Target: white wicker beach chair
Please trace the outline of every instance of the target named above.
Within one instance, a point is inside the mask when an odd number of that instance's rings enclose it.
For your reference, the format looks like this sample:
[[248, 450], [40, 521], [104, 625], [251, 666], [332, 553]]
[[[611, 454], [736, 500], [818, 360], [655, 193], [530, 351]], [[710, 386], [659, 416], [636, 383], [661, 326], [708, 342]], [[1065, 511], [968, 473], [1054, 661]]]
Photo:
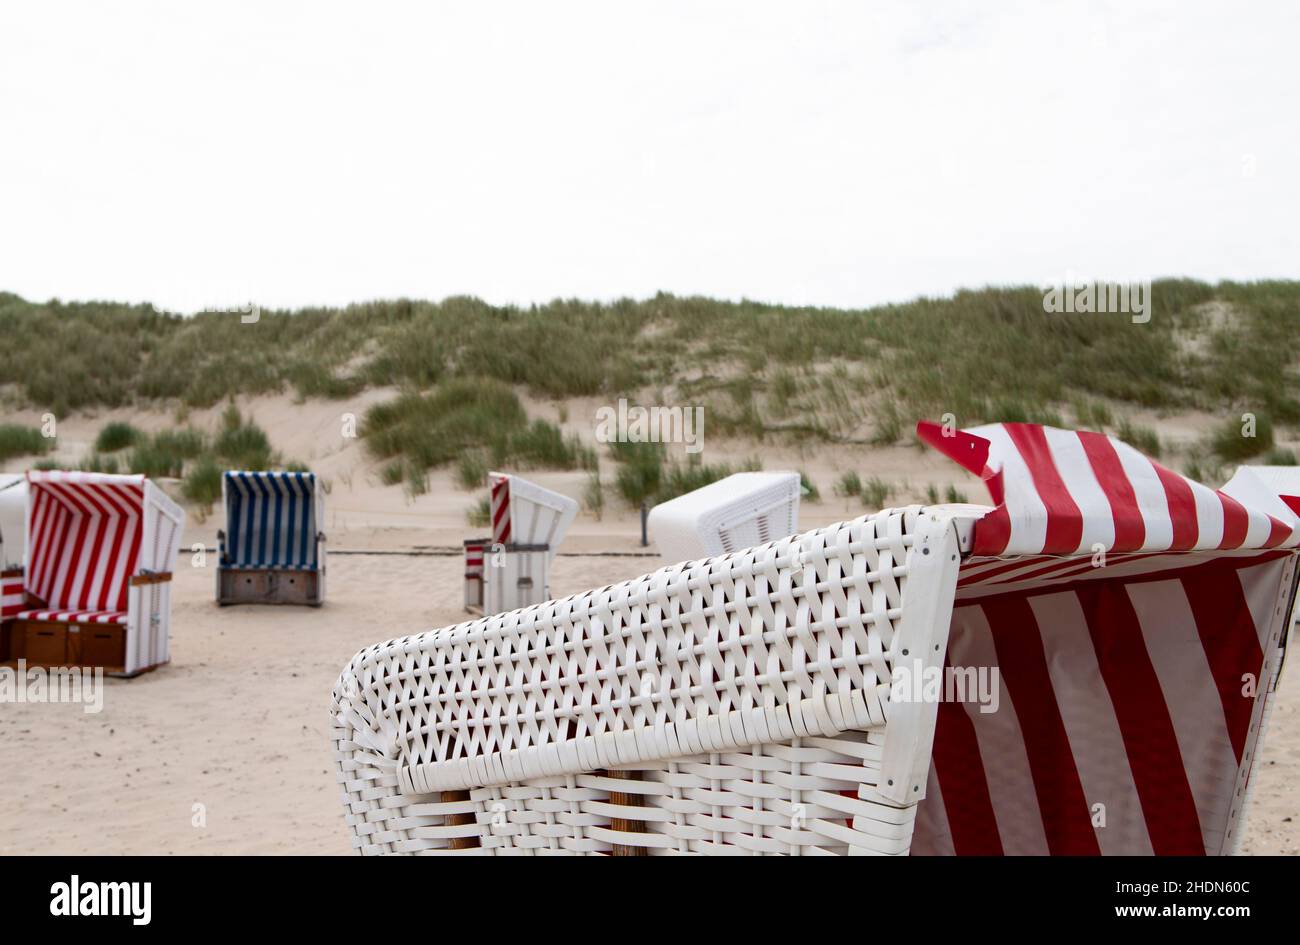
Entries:
[[364, 852], [603, 852], [906, 853], [928, 762], [934, 707], [912, 702], [885, 716], [891, 665], [899, 653], [940, 664], [958, 565], [958, 536], [953, 518], [912, 509], [885, 513], [723, 557], [666, 568], [637, 580], [371, 648], [358, 655], [336, 689], [337, 755], [356, 846]]
[[[357, 654], [334, 690], [335, 750], [347, 821], [360, 853], [597, 854], [1218, 853], [1232, 850], [1292, 611], [1300, 516], [1273, 515], [1171, 473], [1108, 437], [1008, 424], [954, 436], [923, 427], [921, 436], [987, 479], [996, 505], [896, 509], [719, 557], [679, 564], [621, 584], [372, 647]], [[927, 694], [922, 681], [950, 676], [986, 679], [993, 701]]]
[[797, 533], [801, 484], [800, 475], [794, 472], [742, 472], [727, 477], [655, 506], [648, 515], [648, 530], [661, 555], [669, 562], [719, 555], [786, 537]]

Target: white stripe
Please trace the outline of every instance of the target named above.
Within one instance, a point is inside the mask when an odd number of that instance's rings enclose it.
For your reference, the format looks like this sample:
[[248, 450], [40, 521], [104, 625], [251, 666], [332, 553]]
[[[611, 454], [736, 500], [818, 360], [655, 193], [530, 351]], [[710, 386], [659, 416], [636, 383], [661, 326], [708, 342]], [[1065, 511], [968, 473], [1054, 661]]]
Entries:
[[[98, 606], [98, 595], [104, 584], [112, 546], [112, 540], [119, 524], [116, 517], [100, 519], [97, 531], [104, 535], [101, 551], [93, 561], [84, 561], [83, 566], [89, 578], [85, 600], [87, 606]], [[94, 545], [87, 543], [85, 551], [88, 555]]]
[[1124, 472], [1132, 486], [1145, 527], [1145, 534], [1141, 550], [1147, 551], [1166, 550], [1172, 546], [1174, 533], [1167, 493], [1152, 462], [1138, 451], [1111, 438]]
[[938, 777], [932, 764], [929, 772], [925, 798], [919, 803], [914, 826], [911, 855], [928, 856], [955, 856], [955, 850]]
[[[984, 769], [993, 810], [1004, 852], [1009, 855], [1048, 855], [1049, 848], [1018, 716], [1000, 672], [996, 676], [998, 687], [998, 707], [996, 712], [982, 712], [977, 704], [968, 700], [963, 706], [971, 720]], [[990, 669], [999, 665], [990, 627], [982, 606], [959, 607], [954, 612], [947, 665], [960, 668], [971, 667]]]
[[1089, 552], [1099, 543], [1103, 549], [1113, 548], [1115, 540], [1115, 525], [1111, 505], [1097, 478], [1077, 433], [1045, 427], [1044, 434], [1055, 466], [1068, 492], [1081, 513], [1082, 527], [1080, 542], [1074, 551]]
[[[95, 543], [104, 530], [104, 521], [98, 516], [83, 513], [78, 519], [77, 525], [86, 524], [79, 556], [76, 573], [72, 575], [71, 584], [59, 602], [65, 606], [70, 605], [78, 606], [85, 603], [85, 596], [94, 577], [91, 572], [99, 563], [98, 558], [103, 556], [90, 557]], [[70, 547], [64, 551], [70, 562], [75, 549]]]
[[1040, 595], [1029, 600], [1041, 633], [1054, 694], [1091, 816], [1097, 804], [1103, 805], [1106, 826], [1095, 830], [1102, 855], [1150, 855], [1154, 854], [1120, 726], [1101, 673], [1087, 623], [1075, 592]]
[[1192, 792], [1208, 855], [1218, 855], [1222, 844], [1229, 807], [1235, 787], [1237, 767], [1219, 695], [1181, 580], [1129, 584], [1127, 591], [1141, 626], [1143, 637], [1170, 714], [1183, 765]]
[[1239, 569], [1237, 572], [1262, 651], [1267, 653], [1269, 648], [1268, 634], [1271, 627], [1274, 613], [1283, 592], [1280, 584], [1285, 565], [1285, 558], [1280, 558], [1266, 563]]
[[1193, 493], [1198, 521], [1198, 538], [1194, 548], [1199, 549], [1215, 549], [1222, 542], [1224, 531], [1224, 516], [1222, 504], [1218, 494], [1211, 489], [1192, 480], [1186, 479]]
[[1002, 425], [978, 428], [977, 434], [991, 441], [990, 459], [996, 456], [1002, 460], [1004, 496], [1010, 527], [1008, 549], [1025, 553], [1038, 553], [1045, 547], [1047, 520], [1046, 508], [1037, 491], [1027, 465]]
[[1264, 547], [1272, 530], [1272, 527], [1267, 515], [1244, 505], [1248, 516], [1248, 527], [1242, 544], [1252, 547]]

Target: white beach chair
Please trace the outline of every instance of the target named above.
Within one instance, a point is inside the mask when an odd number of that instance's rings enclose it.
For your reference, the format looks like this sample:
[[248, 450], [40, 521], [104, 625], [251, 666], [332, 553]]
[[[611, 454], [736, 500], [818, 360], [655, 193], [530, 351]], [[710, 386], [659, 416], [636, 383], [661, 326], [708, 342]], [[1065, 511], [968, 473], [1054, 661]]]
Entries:
[[226, 512], [226, 529], [218, 533], [219, 561], [216, 579], [216, 598], [219, 605], [246, 603], [320, 605], [324, 602], [326, 562], [323, 489], [313, 472], [255, 472], [227, 471], [223, 477], [223, 502]]
[[[1104, 436], [1009, 423], [951, 436], [922, 424], [921, 437], [986, 479], [996, 505], [896, 509], [547, 603], [369, 647], [354, 658], [334, 690], [335, 750], [347, 821], [359, 852], [496, 854], [1221, 853], [1233, 848], [1292, 609], [1300, 517], [1275, 515], [1184, 479]], [[939, 700], [946, 682], [971, 681], [974, 693]]]
[[549, 598], [550, 565], [579, 508], [575, 500], [517, 476], [492, 471], [489, 475], [491, 539], [470, 539], [465, 542], [465, 606], [471, 612], [496, 613], [538, 603]]
[[27, 553], [22, 579], [23, 605], [6, 625], [4, 659], [46, 666], [99, 666], [112, 675], [131, 676], [168, 662], [172, 573], [185, 520], [184, 511], [144, 476], [52, 471], [28, 473], [25, 518]]
[[676, 562], [720, 555], [793, 535], [797, 532], [801, 483], [799, 474], [794, 472], [741, 472], [655, 506], [648, 515], [648, 531], [665, 561]]

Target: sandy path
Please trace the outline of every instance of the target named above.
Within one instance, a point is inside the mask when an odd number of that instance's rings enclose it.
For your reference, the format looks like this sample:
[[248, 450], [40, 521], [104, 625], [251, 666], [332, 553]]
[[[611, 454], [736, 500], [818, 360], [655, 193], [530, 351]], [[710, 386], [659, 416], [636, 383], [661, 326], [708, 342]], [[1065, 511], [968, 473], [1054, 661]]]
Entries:
[[[243, 607], [219, 609], [212, 602], [212, 570], [182, 566], [177, 578], [172, 665], [132, 680], [108, 680], [103, 713], [87, 715], [75, 705], [0, 705], [0, 742], [8, 747], [7, 804], [0, 808], [0, 853], [347, 853], [349, 846], [334, 778], [327, 720], [330, 691], [339, 671], [359, 648], [379, 640], [460, 620], [460, 562], [456, 557], [339, 555], [329, 561], [329, 603], [322, 609]], [[1245, 850], [1256, 853], [1300, 853], [1295, 784], [1300, 774], [1299, 684], [1291, 667], [1272, 718], [1250, 814]], [[560, 557], [554, 569], [553, 590], [564, 594], [639, 574], [657, 564], [654, 558]], [[194, 804], [204, 804], [206, 826], [194, 826]]]

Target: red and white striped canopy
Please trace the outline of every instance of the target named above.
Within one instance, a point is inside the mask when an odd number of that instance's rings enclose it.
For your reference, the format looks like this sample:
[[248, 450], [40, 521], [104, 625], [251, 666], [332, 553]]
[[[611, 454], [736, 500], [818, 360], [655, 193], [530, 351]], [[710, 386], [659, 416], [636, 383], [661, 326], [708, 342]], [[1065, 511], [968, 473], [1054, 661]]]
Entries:
[[510, 476], [494, 473], [490, 477], [490, 511], [493, 545], [504, 545], [512, 540], [512, 520], [510, 498]]
[[939, 703], [928, 792], [918, 812], [913, 853], [994, 854], [1216, 854], [1231, 849], [1290, 610], [1300, 519], [1275, 490], [1227, 486], [1238, 498], [1175, 474], [1110, 436], [1024, 424], [1003, 424], [962, 432], [922, 423], [919, 436], [985, 480], [996, 506], [975, 522], [971, 550], [960, 566], [945, 669], [988, 680], [996, 707], [967, 698]]
[[1088, 554], [1098, 551], [1137, 552], [1249, 549], [1294, 547], [1300, 544], [1300, 519], [1288, 523], [1163, 467], [1117, 439], [1100, 433], [1064, 430], [1026, 423], [995, 424], [962, 431], [923, 421], [917, 427], [918, 437], [984, 480], [996, 507], [975, 526], [973, 553], [977, 555]]
[[142, 540], [145, 477], [57, 471], [29, 472], [29, 528], [27, 589], [49, 608], [65, 611], [122, 612], [127, 610], [129, 579], [136, 571]]

